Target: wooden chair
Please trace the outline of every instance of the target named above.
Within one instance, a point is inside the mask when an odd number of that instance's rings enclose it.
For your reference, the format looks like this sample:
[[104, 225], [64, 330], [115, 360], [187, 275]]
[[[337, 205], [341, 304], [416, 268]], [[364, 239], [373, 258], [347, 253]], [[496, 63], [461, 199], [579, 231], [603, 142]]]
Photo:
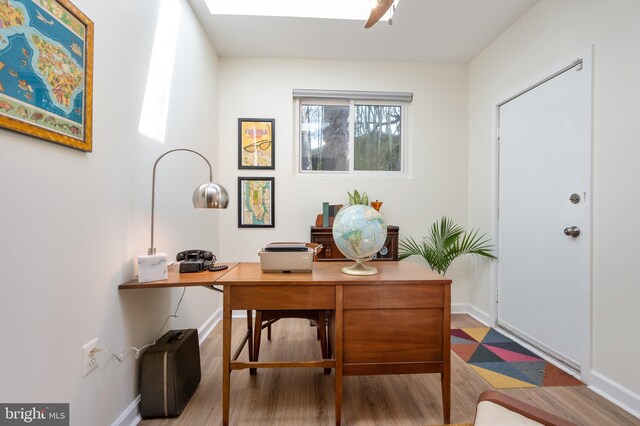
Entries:
[[[253, 347], [254, 351], [253, 360], [258, 362], [259, 356], [262, 330], [267, 327], [267, 339], [271, 340], [271, 325], [280, 319], [287, 318], [309, 319], [317, 328], [317, 338], [320, 342], [321, 348], [322, 358], [326, 360], [329, 356], [329, 352], [326, 323], [327, 319], [326, 311], [322, 310], [295, 310], [289, 311], [281, 310], [256, 310], [254, 332]], [[331, 371], [330, 367], [323, 370], [328, 375]], [[250, 374], [257, 374], [256, 369], [250, 369]]]
[[[288, 318], [307, 319], [317, 327], [317, 338], [320, 342], [323, 360], [329, 358], [330, 354], [330, 349], [327, 337], [327, 312], [324, 310], [256, 310], [253, 344], [253, 361], [259, 361], [259, 356], [262, 330], [267, 327], [267, 338], [271, 341], [271, 326], [280, 319]], [[307, 243], [307, 247], [311, 248], [314, 252], [314, 261], [317, 261], [317, 253], [323, 247], [315, 243]], [[253, 375], [257, 373], [257, 369], [252, 368], [249, 373]], [[331, 371], [330, 367], [324, 369], [325, 374], [329, 374]]]
[[474, 426], [505, 426], [517, 424], [522, 425], [568, 426], [577, 426], [575, 424], [554, 415], [546, 411], [523, 402], [500, 392], [490, 390], [484, 392], [479, 396], [475, 418], [474, 422]]

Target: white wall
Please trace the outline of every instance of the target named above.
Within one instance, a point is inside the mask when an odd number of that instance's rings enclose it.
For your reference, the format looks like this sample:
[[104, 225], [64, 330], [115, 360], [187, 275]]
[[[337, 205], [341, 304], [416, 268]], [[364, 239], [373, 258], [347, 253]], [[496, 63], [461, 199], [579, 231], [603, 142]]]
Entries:
[[[633, 195], [634, 185], [640, 178], [637, 160], [640, 156], [638, 106], [640, 95], [640, 57], [636, 54], [640, 33], [640, 3], [636, 0], [542, 0], [474, 60], [469, 67], [469, 222], [488, 229], [492, 220], [493, 208], [488, 195], [491, 191], [491, 147], [492, 105], [507, 93], [538, 77], [555, 65], [578, 56], [581, 52], [594, 45], [593, 191], [592, 350], [592, 382], [636, 411], [640, 413], [640, 369], [634, 368], [640, 348], [639, 340], [628, 338], [630, 324], [637, 324], [637, 303], [640, 298], [636, 267], [638, 252], [636, 241], [640, 238], [640, 230], [636, 225], [640, 210], [640, 203]], [[483, 312], [489, 312], [489, 281], [487, 267], [475, 269], [469, 279], [478, 283], [470, 294], [470, 302]]]
[[[214, 175], [229, 191], [232, 201], [227, 211], [193, 211], [189, 193], [207, 177], [205, 163], [191, 154], [177, 153], [163, 159], [158, 168], [156, 247], [172, 255], [186, 248], [210, 248], [223, 260], [257, 261], [257, 250], [271, 240], [308, 240], [310, 226], [324, 201], [346, 202], [346, 192], [357, 188], [385, 202], [381, 210], [388, 223], [401, 226], [401, 236], [422, 237], [429, 223], [444, 214], [487, 231], [491, 223], [491, 107], [495, 99], [595, 43], [594, 176], [593, 358], [594, 376], [626, 388], [623, 393], [640, 393], [640, 370], [632, 369], [640, 344], [628, 338], [628, 324], [635, 324], [635, 301], [640, 300], [640, 289], [634, 283], [634, 242], [640, 235], [634, 224], [640, 208], [631, 191], [640, 174], [635, 164], [640, 148], [633, 137], [640, 133], [634, 101], [640, 97], [640, 61], [634, 53], [640, 36], [640, 4], [634, 0], [543, 0], [469, 65], [465, 65], [271, 59], [218, 59], [185, 0], [155, 0], [144, 2], [75, 0], [75, 4], [96, 22], [94, 89], [94, 153], [88, 154], [0, 129], [0, 263], [3, 273], [0, 307], [0, 333], [5, 339], [0, 356], [0, 402], [71, 402], [72, 424], [111, 424], [138, 394], [137, 363], [130, 354], [122, 365], [101, 354], [101, 368], [82, 378], [80, 347], [93, 337], [115, 352], [150, 341], [179, 298], [181, 290], [118, 291], [116, 286], [132, 277], [134, 256], [148, 248], [151, 169], [154, 160], [169, 148], [186, 147], [198, 150], [213, 162]], [[409, 91], [415, 93], [409, 116], [410, 178], [403, 179], [306, 178], [294, 176], [292, 88]], [[163, 144], [139, 134], [138, 129], [159, 8], [164, 1], [178, 1], [180, 8], [178, 48], [172, 81], [169, 120]], [[276, 118], [276, 171], [237, 170], [237, 119], [241, 117]], [[276, 176], [276, 227], [272, 229], [241, 229], [237, 227], [237, 176]], [[489, 281], [487, 263], [459, 260], [451, 268], [454, 304], [469, 302], [480, 311], [489, 312]], [[218, 296], [203, 289], [188, 289], [180, 315], [169, 327], [199, 327], [221, 303]]]
[[[162, 145], [139, 134], [138, 128], [160, 0], [142, 2], [77, 0], [73, 2], [95, 22], [94, 103], [94, 151], [88, 154], [0, 129], [0, 267], [3, 272], [0, 306], [0, 334], [3, 338], [0, 354], [0, 402], [70, 402], [72, 425], [110, 425], [138, 395], [137, 362], [130, 351], [121, 365], [104, 354], [99, 355], [100, 367], [83, 379], [81, 369], [81, 345], [98, 336], [100, 345], [118, 353], [128, 346], [140, 346], [151, 341], [169, 313], [174, 309], [181, 290], [117, 291], [117, 285], [132, 278], [134, 256], [148, 248], [151, 169], [154, 158], [172, 147], [193, 147], [213, 160], [217, 151], [217, 55], [205, 37], [185, 0], [178, 0], [180, 16], [174, 15], [173, 23], [179, 26], [178, 50], [171, 88], [171, 105], [165, 141]], [[159, 166], [156, 247], [173, 255], [179, 250], [196, 246], [217, 250], [219, 239], [215, 231], [218, 212], [194, 211], [190, 200], [192, 188], [209, 178], [205, 163], [192, 155], [174, 154], [175, 158], [167, 157]], [[204, 289], [189, 289], [181, 307], [181, 319], [172, 322], [172, 327], [199, 327], [211, 314], [219, 299]]]
[[[308, 60], [220, 58], [220, 153], [223, 184], [232, 190], [231, 210], [221, 220], [222, 253], [227, 260], [258, 261], [258, 250], [271, 241], [308, 241], [310, 229], [325, 200], [335, 204], [347, 202], [347, 191], [365, 191], [371, 198], [383, 201], [381, 212], [387, 223], [400, 226], [400, 234], [418, 239], [425, 235], [428, 226], [441, 215], [448, 215], [465, 225], [467, 213], [467, 74], [465, 65]], [[294, 111], [292, 93], [293, 89], [320, 89], [402, 91], [415, 93], [409, 109], [406, 137], [410, 149], [409, 164], [411, 174], [410, 178], [376, 179], [295, 176], [294, 145]], [[239, 117], [275, 118], [276, 148], [276, 170], [237, 170], [237, 121]], [[237, 176], [275, 176], [275, 229], [237, 228]], [[454, 300], [465, 299], [466, 285], [464, 260], [449, 272], [455, 283], [453, 287]]]

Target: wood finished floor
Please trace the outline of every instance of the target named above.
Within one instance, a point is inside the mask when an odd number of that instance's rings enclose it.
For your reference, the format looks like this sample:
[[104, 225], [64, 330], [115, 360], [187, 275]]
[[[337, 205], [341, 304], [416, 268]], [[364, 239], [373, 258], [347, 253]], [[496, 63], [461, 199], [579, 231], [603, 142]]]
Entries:
[[[334, 385], [333, 374], [324, 375], [321, 369], [299, 369], [259, 369], [257, 376], [250, 376], [247, 370], [232, 372], [231, 380], [230, 425], [334, 425]], [[342, 425], [433, 425], [442, 423], [440, 380], [438, 374], [374, 376], [352, 376], [343, 379]], [[504, 393], [549, 411], [580, 425], [608, 426], [613, 425], [640, 425], [640, 421], [584, 386], [506, 389]], [[221, 386], [222, 329], [220, 323], [201, 347], [202, 380], [196, 392], [181, 415], [176, 418], [142, 420], [140, 426], [221, 425]], [[260, 360], [310, 360], [320, 358], [320, 348], [315, 339], [316, 331], [307, 321], [287, 319], [274, 324], [272, 341], [268, 341], [264, 330]], [[492, 387], [452, 352], [451, 423], [469, 423], [473, 421], [478, 394]], [[452, 315], [452, 328], [484, 326], [466, 315]], [[246, 327], [246, 320], [238, 319], [233, 322], [233, 348], [238, 344]], [[246, 348], [239, 358], [246, 359]]]

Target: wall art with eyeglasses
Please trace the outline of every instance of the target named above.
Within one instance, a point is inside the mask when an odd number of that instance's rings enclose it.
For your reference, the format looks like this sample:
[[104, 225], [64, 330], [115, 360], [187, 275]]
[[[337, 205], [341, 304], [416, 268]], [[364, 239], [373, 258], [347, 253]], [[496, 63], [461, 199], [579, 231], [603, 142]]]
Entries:
[[275, 119], [242, 118], [238, 118], [238, 169], [275, 169]]

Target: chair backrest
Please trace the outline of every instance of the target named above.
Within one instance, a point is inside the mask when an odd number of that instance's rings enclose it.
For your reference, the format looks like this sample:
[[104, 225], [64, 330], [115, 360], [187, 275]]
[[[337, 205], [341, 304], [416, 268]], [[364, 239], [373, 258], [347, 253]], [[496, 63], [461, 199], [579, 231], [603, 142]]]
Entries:
[[518, 424], [527, 425], [566, 426], [577, 426], [577, 425], [554, 415], [537, 407], [530, 405], [500, 392], [491, 390], [483, 392], [479, 397], [474, 426], [480, 426], [490, 425], [493, 426], [510, 425], [516, 423], [512, 416], [521, 416]]

